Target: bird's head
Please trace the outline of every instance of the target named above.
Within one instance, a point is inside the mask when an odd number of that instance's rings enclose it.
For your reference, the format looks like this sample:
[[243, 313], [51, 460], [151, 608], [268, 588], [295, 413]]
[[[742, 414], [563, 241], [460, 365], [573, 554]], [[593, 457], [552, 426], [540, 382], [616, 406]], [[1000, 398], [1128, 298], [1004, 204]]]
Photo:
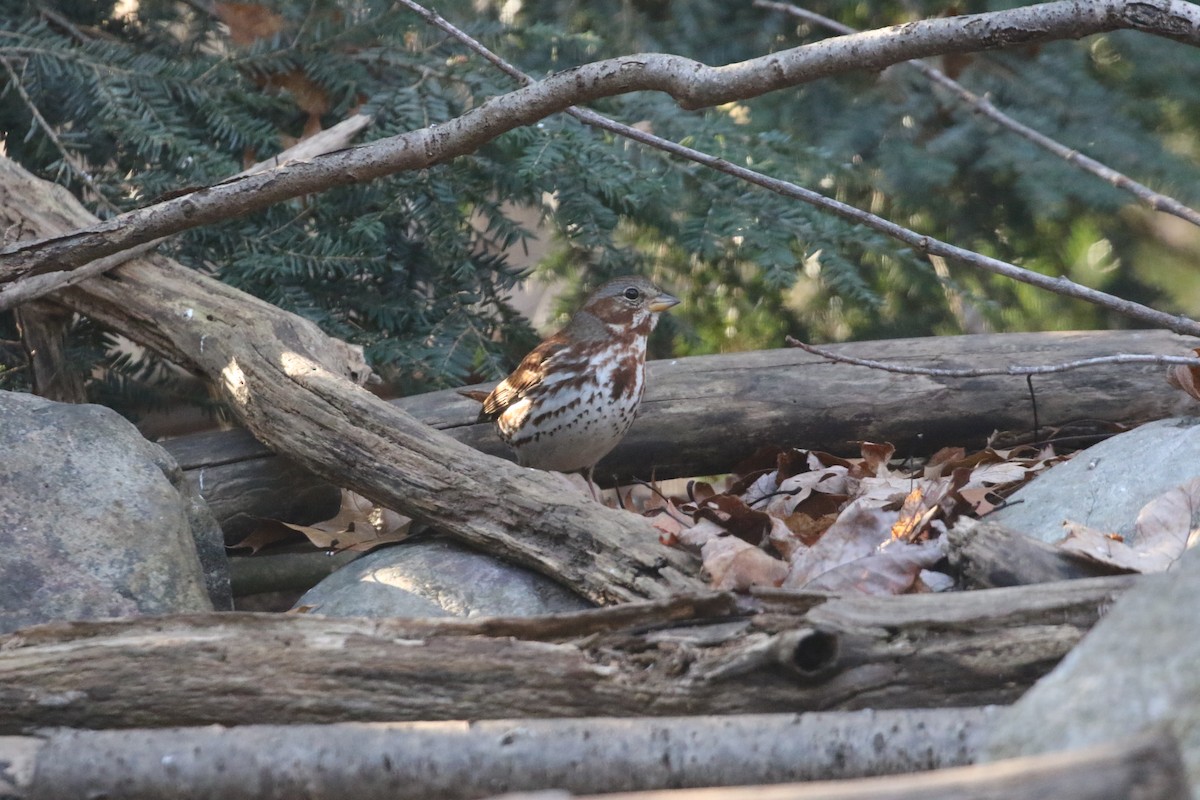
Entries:
[[582, 309], [607, 325], [642, 330], [647, 333], [654, 328], [660, 313], [668, 310], [680, 302], [677, 298], [659, 288], [652, 282], [639, 276], [628, 276], [612, 280], [603, 285], [590, 295]]

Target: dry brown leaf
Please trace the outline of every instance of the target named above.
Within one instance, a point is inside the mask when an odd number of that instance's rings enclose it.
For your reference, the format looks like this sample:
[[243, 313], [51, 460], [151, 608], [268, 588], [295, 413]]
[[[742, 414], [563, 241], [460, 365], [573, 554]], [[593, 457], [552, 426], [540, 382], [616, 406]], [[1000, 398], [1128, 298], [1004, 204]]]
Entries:
[[882, 543], [891, 539], [891, 527], [897, 516], [895, 512], [886, 512], [856, 500], [842, 512], [834, 523], [815, 544], [792, 561], [784, 584], [785, 588], [800, 588], [823, 573], [849, 562], [874, 553]]
[[810, 470], [819, 470], [830, 467], [838, 466], [843, 467], [849, 470], [857, 470], [862, 471], [862, 467], [859, 461], [844, 458], [822, 451], [807, 451], [806, 461]]
[[893, 539], [911, 542], [939, 509], [936, 505], [930, 505], [922, 488], [919, 484], [906, 496], [896, 519], [891, 528], [891, 535]]
[[[695, 525], [674, 517], [655, 522], [664, 542], [694, 550], [709, 549], [732, 563], [734, 545], [714, 543], [729, 533], [763, 549], [767, 559], [778, 553], [789, 566], [785, 584], [795, 588], [857, 560], [879, 555], [881, 545], [894, 539], [903, 544], [937, 539], [960, 514], [989, 512], [1005, 496], [1038, 472], [1063, 459], [1050, 450], [1025, 445], [1008, 450], [989, 448], [969, 454], [962, 448], [946, 448], [937, 452], [921, 470], [902, 471], [890, 466], [896, 451], [891, 444], [862, 442], [860, 459], [847, 459], [823, 451], [765, 448], [738, 466], [736, 474], [725, 480], [725, 492], [696, 483], [689, 490], [690, 501], [679, 504], [677, 512], [689, 514]], [[882, 558], [875, 581], [880, 591], [894, 591], [899, 584], [916, 580], [908, 570], [918, 563], [895, 555], [895, 565]], [[718, 575], [731, 575], [730, 586], [748, 583], [738, 576], [744, 567], [732, 568], [720, 561]], [[947, 582], [931, 574], [931, 581], [943, 588]], [[769, 563], [746, 555], [761, 569]], [[842, 576], [831, 576], [830, 581], [846, 579]]]
[[681, 531], [677, 536], [680, 546], [699, 553], [701, 548], [711, 540], [727, 536], [725, 529], [720, 525], [710, 520], [702, 519], [691, 526]]
[[671, 546], [678, 544], [680, 534], [685, 530], [691, 527], [693, 523], [691, 518], [680, 510], [671, 499], [663, 499], [659, 502], [660, 495], [654, 493], [651, 497], [656, 499], [654, 503], [647, 502], [648, 508], [644, 515], [651, 518], [652, 527], [660, 531], [660, 540], [664, 545]]
[[1135, 525], [1136, 536], [1133, 545], [1139, 549], [1172, 551], [1176, 559], [1187, 548], [1200, 530], [1200, 477], [1171, 489], [1147, 503], [1139, 512]]
[[718, 493], [711, 484], [705, 481], [690, 481], [688, 485], [688, 494], [690, 499], [694, 502], [698, 503], [713, 497]]
[[956, 469], [947, 477], [919, 481], [911, 492], [906, 496], [897, 520], [892, 529], [893, 538], [911, 542], [924, 538], [933, 538], [941, 532], [932, 527], [936, 519], [943, 523], [952, 523], [967, 504], [961, 497], [960, 490], [971, 473], [964, 469]]
[[959, 494], [975, 515], [981, 516], [995, 509], [1003, 500], [989, 487], [978, 487], [974, 488], [963, 488]]
[[921, 573], [934, 565], [942, 559], [943, 553], [940, 541], [911, 544], [899, 541], [893, 541], [886, 544], [879, 551], [847, 563], [823, 573], [803, 587], [808, 590], [839, 592], [853, 591], [873, 595], [893, 595], [907, 593], [913, 589]]
[[[838, 514], [835, 510], [818, 516], [811, 516], [806, 512], [800, 512], [790, 515], [783, 520], [795, 539], [806, 546], [812, 547], [837, 519]], [[790, 561], [790, 554], [780, 552]]]
[[1067, 523], [1068, 535], [1057, 545], [1066, 551], [1109, 566], [1144, 573], [1162, 572], [1171, 568], [1185, 551], [1200, 539], [1200, 477], [1169, 490], [1150, 501], [1138, 512], [1132, 544], [1127, 544], [1119, 537], [1072, 523]]
[[777, 472], [769, 472], [760, 476], [740, 494], [746, 504], [753, 507], [764, 500], [774, 497], [780, 490], [777, 480]]
[[732, 536], [723, 536], [709, 540], [702, 548], [702, 559], [705, 570], [710, 577], [712, 588], [719, 590], [744, 591], [754, 586], [778, 587], [789, 571], [785, 563], [768, 555], [758, 548]]
[[889, 506], [898, 507], [908, 495], [916, 484], [913, 478], [898, 474], [891, 473], [885, 476], [877, 477], [864, 477], [858, 483], [857, 487], [851, 485], [851, 494], [857, 502], [882, 508]]
[[1007, 461], [981, 465], [969, 471], [969, 479], [965, 483], [964, 488], [992, 487], [999, 485], [1024, 482], [1034, 467], [1011, 461]]
[[[1167, 370], [1167, 381], [1169, 385], [1183, 391], [1194, 399], [1200, 399], [1200, 368], [1186, 365], [1174, 365]], [[1193, 356], [1200, 356], [1200, 347], [1192, 351]]]
[[382, 545], [401, 541], [408, 536], [411, 526], [411, 520], [393, 512], [387, 512], [360, 495], [347, 491], [343, 491], [341, 508], [335, 518], [309, 526], [281, 523], [305, 536], [318, 548], [337, 551], [347, 550], [365, 552]]
[[687, 526], [668, 515], [664, 514], [657, 514], [652, 517], [651, 525], [659, 532], [659, 540], [662, 545], [670, 547], [675, 546], [679, 543], [679, 537], [682, 532]]
[[780, 457], [783, 452], [782, 448], [774, 446], [762, 446], [754, 454], [735, 465], [732, 470], [730, 484], [725, 493], [740, 495], [744, 493], [748, 487], [765, 474], [773, 473], [777, 470]]
[[941, 477], [943, 466], [965, 459], [967, 453], [963, 447], [944, 447], [932, 455], [928, 460], [925, 466], [925, 477], [930, 478]]
[[262, 519], [251, 533], [243, 539], [235, 544], [229, 546], [230, 549], [249, 549], [252, 556], [265, 547], [293, 537], [296, 533], [285, 524], [276, 520]]
[[808, 453], [803, 450], [792, 448], [778, 453], [776, 460], [776, 480], [781, 482], [797, 474], [808, 470]]
[[[768, 541], [773, 549], [784, 561], [789, 562], [810, 546], [810, 542], [816, 541], [820, 534], [808, 538], [798, 535], [795, 529], [782, 518], [771, 516], [772, 527], [768, 535]], [[804, 515], [794, 515], [800, 518]], [[831, 524], [832, 518], [826, 525]]]
[[1116, 572], [1140, 572], [1139, 567], [1134, 565], [1139, 561], [1138, 554], [1117, 535], [1097, 530], [1078, 523], [1068, 521], [1063, 525], [1067, 535], [1057, 543], [1057, 547], [1065, 552], [1098, 564], [1113, 568]]
[[889, 443], [881, 444], [864, 441], [860, 443], [863, 463], [869, 474], [878, 477], [886, 477], [889, 473], [888, 463], [894, 455], [895, 447]]
[[847, 468], [840, 466], [830, 467], [794, 475], [778, 484], [776, 496], [771, 499], [766, 508], [768, 513], [786, 517], [801, 508], [815, 493], [843, 497], [850, 494]]
[[771, 529], [772, 524], [770, 515], [764, 512], [753, 510], [739, 498], [728, 494], [712, 496], [699, 504], [695, 513], [697, 520], [706, 519], [721, 525], [728, 533], [753, 545], [761, 544]]

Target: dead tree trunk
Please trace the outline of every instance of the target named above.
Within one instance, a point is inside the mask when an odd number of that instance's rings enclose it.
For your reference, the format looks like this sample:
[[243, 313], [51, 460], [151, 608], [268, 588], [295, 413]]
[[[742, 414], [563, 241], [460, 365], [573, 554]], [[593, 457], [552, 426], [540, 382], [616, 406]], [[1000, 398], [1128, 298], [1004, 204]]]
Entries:
[[[1038, 376], [1033, 384], [1039, 426], [1035, 432], [1033, 402], [1024, 377], [988, 376], [965, 380], [900, 375], [829, 362], [794, 348], [651, 362], [647, 393], [632, 431], [597, 469], [598, 480], [661, 479], [726, 472], [761, 446], [794, 446], [856, 456], [861, 441], [891, 442], [903, 455], [922, 456], [949, 445], [982, 447], [997, 430], [1013, 432], [1010, 438], [1104, 435], [1121, 426], [1171, 416], [1192, 402], [1165, 387], [1162, 366], [1151, 364], [1110, 365]], [[203, 491], [231, 541], [248, 533], [245, 515], [271, 516], [303, 524], [334, 515], [338, 506], [337, 493], [286, 459], [280, 459], [242, 430], [179, 437], [164, 444], [191, 476], [205, 475]], [[1057, 364], [1118, 353], [1185, 355], [1195, 342], [1165, 331], [1085, 331], [918, 338], [845, 344], [830, 348], [849, 356], [948, 369]], [[509, 457], [490, 425], [476, 423], [478, 405], [450, 390], [399, 399], [391, 402], [419, 420], [485, 453]]]
[[45, 625], [0, 638], [0, 735], [25, 733], [49, 726], [88, 728], [505, 718], [520, 716], [652, 716], [983, 705], [1010, 702], [1059, 661], [1108, 606], [1138, 577], [1122, 576], [946, 595], [912, 595], [889, 598], [847, 597], [771, 592], [748, 598], [714, 594], [538, 618], [499, 618], [488, 620], [363, 620], [281, 615], [232, 614]]
[[[585, 496], [566, 492], [556, 477], [490, 458], [435, 431], [355, 385], [350, 378], [366, 369], [346, 345], [328, 338], [309, 322], [158, 256], [134, 260], [105, 275], [56, 293], [56, 300], [207, 376], [220, 390], [248, 430], [278, 453], [288, 454], [331, 482], [344, 486], [494, 554], [550, 575], [598, 604], [663, 595], [700, 586], [691, 555], [661, 546], [650, 524], [635, 515], [606, 509]], [[20, 229], [45, 236], [65, 233], [96, 221], [70, 195], [31, 175], [9, 160], [0, 158], [0, 217]]]
[[[943, 770], [926, 773], [848, 781], [730, 788], [587, 795], [592, 800], [779, 800], [998, 800], [1002, 798], [1052, 798], [1062, 800], [1180, 800], [1192, 796], [1177, 743], [1169, 733], [1158, 731], [1103, 745], [1041, 756], [1017, 758], [984, 765]], [[586, 797], [563, 792], [509, 794], [504, 800], [568, 800]]]
[[558, 788], [581, 793], [854, 778], [952, 767], [973, 763], [987, 725], [1000, 708], [986, 708], [686, 717], [654, 719], [577, 718], [415, 723], [218, 727], [103, 731], [57, 730], [44, 737], [0, 737], [0, 761], [10, 774], [30, 776], [25, 784], [5, 791], [0, 771], [0, 794], [8, 798], [118, 797], [128, 800], [219, 798], [226, 800], [331, 800], [411, 797], [426, 800], [470, 800], [504, 792]]

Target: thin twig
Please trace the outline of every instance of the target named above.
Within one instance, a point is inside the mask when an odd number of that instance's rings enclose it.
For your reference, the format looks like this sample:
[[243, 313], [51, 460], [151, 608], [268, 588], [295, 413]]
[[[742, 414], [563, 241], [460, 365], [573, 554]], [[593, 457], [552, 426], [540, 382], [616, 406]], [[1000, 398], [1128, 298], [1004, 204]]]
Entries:
[[1036, 394], [1033, 384], [1033, 374], [1026, 374], [1026, 381], [1027, 387], [1029, 394], [1033, 419], [1033, 431], [1034, 443], [1040, 442], [1040, 425]]
[[97, 203], [114, 214], [118, 214], [122, 211], [104, 195], [87, 169], [78, 161], [78, 157], [70, 152], [62, 142], [54, 129], [42, 114], [36, 104], [26, 90], [21, 79], [7, 58], [0, 57], [0, 63], [8, 74], [17, 93], [30, 112], [35, 122], [43, 131], [58, 151], [68, 169], [80, 178], [96, 197]]
[[[7, 285], [0, 285], [0, 313], [58, 290], [98, 276], [151, 251], [171, 237], [164, 236], [97, 260], [71, 271], [53, 272], [32, 276]], [[265, 171], [293, 161], [304, 160], [344, 147], [371, 122], [371, 117], [360, 112], [333, 126], [297, 143], [277, 155], [257, 163], [228, 179]]]
[[[931, 256], [940, 256], [968, 266], [1107, 308], [1134, 319], [1181, 334], [1200, 336], [1200, 323], [1185, 316], [1170, 314], [1078, 284], [1065, 277], [1051, 277], [923, 235], [875, 215], [787, 181], [776, 179], [615, 121], [589, 110], [571, 106], [564, 111], [580, 121], [671, 154], [703, 165], [790, 198], [802, 201], [854, 223], [870, 228], [907, 244]], [[531, 77], [435, 12], [412, 0], [396, 0], [402, 5], [460, 41], [471, 50], [524, 85], [534, 83]]]
[[834, 362], [847, 364], [900, 374], [917, 375], [945, 378], [970, 378], [997, 375], [1027, 376], [1059, 373], [1087, 367], [1116, 364], [1146, 364], [1200, 366], [1200, 357], [1141, 354], [1116, 354], [1109, 356], [1100, 356], [1053, 365], [1030, 366], [1012, 365], [1005, 367], [950, 369], [911, 366], [902, 364], [845, 356], [825, 348], [805, 343], [787, 335], [786, 342], [789, 347], [794, 347]]
[[[985, 97], [980, 97], [941, 71], [921, 59], [912, 59], [902, 64], [918, 71], [930, 81], [950, 92], [981, 115], [1073, 165], [1133, 195], [1153, 209], [1177, 216], [1200, 227], [1200, 212], [1173, 198], [1155, 191], [1147, 186], [1077, 151], [1014, 119], [998, 109]], [[812, 11], [789, 4], [770, 0], [753, 0], [753, 7], [780, 11], [843, 34], [858, 33], [856, 29]]]
[[34, 276], [6, 286], [0, 286], [0, 313], [48, 294], [93, 278], [117, 267], [152, 250], [169, 237], [163, 237], [91, 262], [75, 270]]
[[[716, 68], [684, 57], [651, 53], [605, 59], [551, 75], [532, 86], [489, 99], [462, 116], [429, 127], [389, 137], [292, 167], [221, 183], [136, 210], [66, 234], [0, 248], [0, 284], [29, 275], [70, 269], [155, 238], [227, 219], [302, 195], [446, 162], [470, 152], [510, 130], [530, 124], [579, 103], [636, 91], [662, 91], [686, 109], [696, 109], [748, 98], [848, 71], [880, 69], [911, 58], [1037, 43], [1127, 28], [1200, 46], [1200, 6], [1173, 0], [1057, 0], [995, 12], [916, 21], [899, 30], [867, 32], [777, 52]], [[1111, 309], [1152, 326], [1200, 337], [1200, 323], [1081, 286], [1065, 278], [1051, 278], [932, 239], [809, 190], [758, 174], [576, 109], [591, 123], [814, 205], [909, 244], [918, 250]]]

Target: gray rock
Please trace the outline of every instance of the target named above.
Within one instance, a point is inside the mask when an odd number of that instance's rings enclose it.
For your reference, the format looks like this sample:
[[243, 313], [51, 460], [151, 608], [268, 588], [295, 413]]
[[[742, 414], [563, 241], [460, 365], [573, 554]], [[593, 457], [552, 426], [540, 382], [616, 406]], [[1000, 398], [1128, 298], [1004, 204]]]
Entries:
[[[30, 395], [0, 391], [0, 553], [0, 632], [52, 620], [212, 610], [211, 590], [221, 608], [231, 606], [227, 567], [220, 530], [204, 505], [188, 488], [177, 466], [161, 448], [145, 440], [132, 425], [108, 408], [56, 403]], [[210, 563], [207, 579], [197, 554], [198, 546]]]
[[989, 515], [987, 519], [1045, 542], [1056, 543], [1064, 537], [1063, 522], [1069, 520], [1103, 531], [1118, 533], [1133, 542], [1134, 526], [1139, 510], [1150, 500], [1200, 475], [1200, 418], [1185, 417], [1159, 420], [1106, 440], [1077, 455], [1069, 461], [1055, 466], [1012, 495], [1009, 505]]
[[1144, 576], [1048, 676], [1041, 680], [995, 721], [985, 751], [988, 758], [995, 759], [1049, 752], [1124, 739], [1152, 725], [1166, 725], [1178, 740], [1192, 787], [1200, 787], [1200, 647], [1200, 616], [1195, 612], [1200, 594], [1200, 553], [1194, 550], [1186, 552], [1176, 568], [1163, 575]]
[[507, 564], [443, 539], [409, 542], [371, 552], [330, 575], [306, 593], [297, 603], [296, 607], [310, 607], [312, 613], [334, 616], [393, 617], [470, 616], [523, 616], [581, 610], [593, 606], [549, 579], [525, 569]]

